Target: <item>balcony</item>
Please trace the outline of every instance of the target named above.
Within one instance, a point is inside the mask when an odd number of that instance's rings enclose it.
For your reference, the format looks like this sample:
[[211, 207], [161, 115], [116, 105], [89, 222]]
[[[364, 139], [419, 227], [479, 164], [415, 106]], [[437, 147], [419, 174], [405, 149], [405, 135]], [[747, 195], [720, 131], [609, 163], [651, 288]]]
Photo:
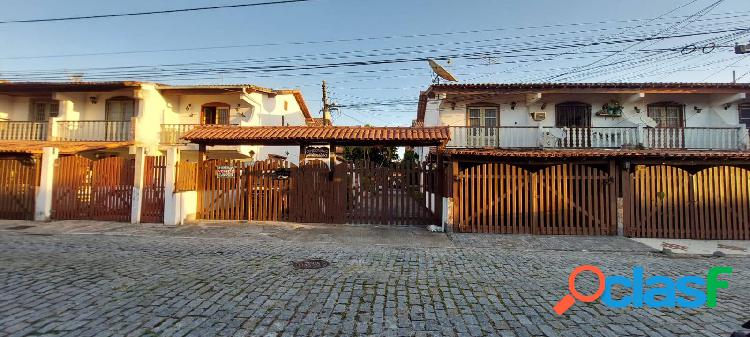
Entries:
[[16, 121], [4, 121], [0, 123], [0, 140], [47, 140], [47, 134], [48, 122]]
[[202, 124], [162, 124], [161, 126], [160, 143], [164, 145], [170, 145], [187, 144], [188, 142], [180, 138], [189, 131], [201, 125]]
[[509, 127], [450, 127], [451, 140], [446, 146], [450, 148], [485, 148], [489, 147], [512, 148], [618, 148], [637, 147], [667, 149], [741, 150], [748, 150], [748, 129], [741, 127], [704, 127], [668, 128], [622, 127], [561, 128], [547, 127], [507, 126]]
[[62, 141], [108, 141], [113, 142], [122, 141], [126, 141], [134, 139], [134, 123], [131, 121], [108, 121], [102, 120], [90, 121], [57, 121], [53, 123], [54, 130], [52, 135], [51, 140]]

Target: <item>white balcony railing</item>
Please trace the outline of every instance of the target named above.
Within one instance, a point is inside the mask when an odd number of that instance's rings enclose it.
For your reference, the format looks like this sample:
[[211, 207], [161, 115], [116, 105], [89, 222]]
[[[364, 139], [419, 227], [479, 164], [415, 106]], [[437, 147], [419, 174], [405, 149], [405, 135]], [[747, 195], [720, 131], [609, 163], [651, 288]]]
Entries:
[[162, 124], [161, 127], [160, 142], [163, 144], [184, 144], [188, 142], [180, 139], [184, 134], [193, 129], [201, 125], [199, 124]]
[[490, 147], [513, 148], [536, 148], [540, 147], [561, 148], [617, 148], [642, 146], [648, 148], [699, 149], [726, 150], [747, 150], [750, 142], [747, 128], [741, 127], [712, 127], [664, 128], [618, 127], [564, 128], [544, 127], [526, 127], [510, 126], [508, 127], [450, 127], [451, 139], [447, 146], [454, 148], [477, 148]]
[[16, 121], [2, 121], [0, 124], [0, 140], [47, 140], [47, 130], [48, 122]]
[[96, 121], [90, 121], [58, 121], [54, 124], [56, 129], [52, 138], [59, 141], [127, 141], [134, 139], [134, 132], [131, 121], [106, 121], [102, 120]]

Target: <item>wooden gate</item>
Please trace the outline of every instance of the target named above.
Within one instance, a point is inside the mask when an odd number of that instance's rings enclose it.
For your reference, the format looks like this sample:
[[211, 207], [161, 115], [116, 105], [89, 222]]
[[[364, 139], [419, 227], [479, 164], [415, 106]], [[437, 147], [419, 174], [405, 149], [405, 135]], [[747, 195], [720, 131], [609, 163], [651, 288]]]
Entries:
[[70, 156], [57, 159], [55, 165], [52, 213], [52, 218], [57, 220], [76, 219], [86, 219], [129, 222], [131, 217], [133, 183], [134, 173], [134, 159], [119, 157], [111, 157], [92, 161], [82, 157]]
[[39, 165], [38, 161], [15, 159], [0, 159], [0, 219], [21, 220], [33, 220], [35, 203], [35, 194], [39, 181]]
[[564, 234], [587, 235], [610, 235], [616, 232], [615, 210], [611, 205], [613, 184], [607, 173], [592, 167], [581, 165], [561, 165], [549, 167], [534, 173], [512, 165], [497, 163], [486, 163], [463, 170], [457, 178], [454, 191], [454, 230], [460, 232], [524, 234]]
[[152, 223], [163, 223], [164, 215], [164, 184], [166, 165], [165, 156], [146, 156], [145, 161], [142, 197], [141, 222]]
[[722, 166], [705, 169], [693, 174], [681, 169], [668, 166], [637, 166], [624, 187], [624, 230], [626, 236], [689, 239], [723, 239], [746, 240], [750, 239], [750, 171], [736, 167]]
[[298, 167], [285, 161], [267, 161], [250, 164], [225, 161], [204, 162], [198, 173], [198, 219], [212, 220], [290, 221], [308, 223], [355, 223], [417, 225], [434, 224], [436, 220], [436, 203], [429, 191], [434, 191], [438, 180], [437, 171], [429, 165], [399, 165], [380, 167], [370, 164], [339, 164], [332, 171], [324, 162], [312, 162]]

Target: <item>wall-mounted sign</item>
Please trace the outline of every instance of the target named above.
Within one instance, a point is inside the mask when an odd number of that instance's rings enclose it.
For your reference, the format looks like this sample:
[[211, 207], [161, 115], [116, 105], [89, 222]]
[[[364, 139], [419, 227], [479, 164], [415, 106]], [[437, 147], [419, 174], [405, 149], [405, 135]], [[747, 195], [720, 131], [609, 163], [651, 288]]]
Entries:
[[284, 180], [289, 179], [291, 172], [292, 171], [288, 168], [279, 168], [274, 171], [274, 178], [272, 179], [279, 180]]
[[327, 147], [314, 147], [309, 146], [305, 147], [305, 158], [308, 159], [324, 159], [329, 158], [329, 153], [330, 149]]
[[217, 166], [216, 169], [216, 178], [235, 178], [235, 168], [232, 166]]

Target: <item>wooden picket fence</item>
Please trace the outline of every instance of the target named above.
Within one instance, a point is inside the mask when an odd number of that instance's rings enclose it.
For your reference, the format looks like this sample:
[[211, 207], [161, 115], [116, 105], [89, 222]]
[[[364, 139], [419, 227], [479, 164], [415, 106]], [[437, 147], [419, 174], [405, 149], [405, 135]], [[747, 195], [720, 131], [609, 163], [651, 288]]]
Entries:
[[545, 168], [537, 172], [531, 172], [516, 166], [499, 163], [487, 163], [474, 166], [461, 171], [454, 181], [453, 230], [459, 232], [486, 233], [532, 234], [610, 235], [616, 233], [616, 210], [613, 206], [616, 198], [613, 181], [608, 173], [598, 168], [582, 165], [558, 165]]
[[210, 220], [290, 221], [312, 223], [369, 223], [403, 225], [415, 225], [434, 224], [439, 221], [436, 209], [442, 205], [433, 198], [431, 193], [438, 181], [437, 171], [429, 165], [397, 165], [380, 167], [370, 164], [339, 164], [332, 171], [324, 162], [311, 162], [299, 167], [284, 161], [264, 161], [250, 165], [246, 163], [214, 160], [205, 162], [198, 169], [198, 218]]
[[86, 219], [129, 222], [131, 217], [133, 183], [134, 175], [134, 162], [133, 158], [113, 157], [100, 159], [93, 161], [79, 156], [68, 156], [57, 159], [55, 164], [53, 190], [52, 218], [57, 220], [78, 219]]
[[163, 156], [147, 156], [145, 159], [142, 196], [141, 222], [150, 223], [162, 223], [164, 218], [164, 194], [166, 163], [166, 158]]
[[176, 172], [175, 192], [192, 191], [197, 190], [198, 174], [198, 163], [194, 162], [187, 162], [181, 161], [177, 163]]
[[750, 171], [742, 168], [727, 166], [712, 167], [693, 174], [681, 169], [669, 166], [657, 165], [655, 166], [637, 166], [624, 187], [624, 231], [626, 236], [691, 239], [750, 240]]
[[40, 166], [38, 162], [28, 159], [5, 158], [0, 160], [0, 219], [23, 220], [32, 220], [34, 216], [35, 199], [35, 195], [39, 182], [39, 172]]

